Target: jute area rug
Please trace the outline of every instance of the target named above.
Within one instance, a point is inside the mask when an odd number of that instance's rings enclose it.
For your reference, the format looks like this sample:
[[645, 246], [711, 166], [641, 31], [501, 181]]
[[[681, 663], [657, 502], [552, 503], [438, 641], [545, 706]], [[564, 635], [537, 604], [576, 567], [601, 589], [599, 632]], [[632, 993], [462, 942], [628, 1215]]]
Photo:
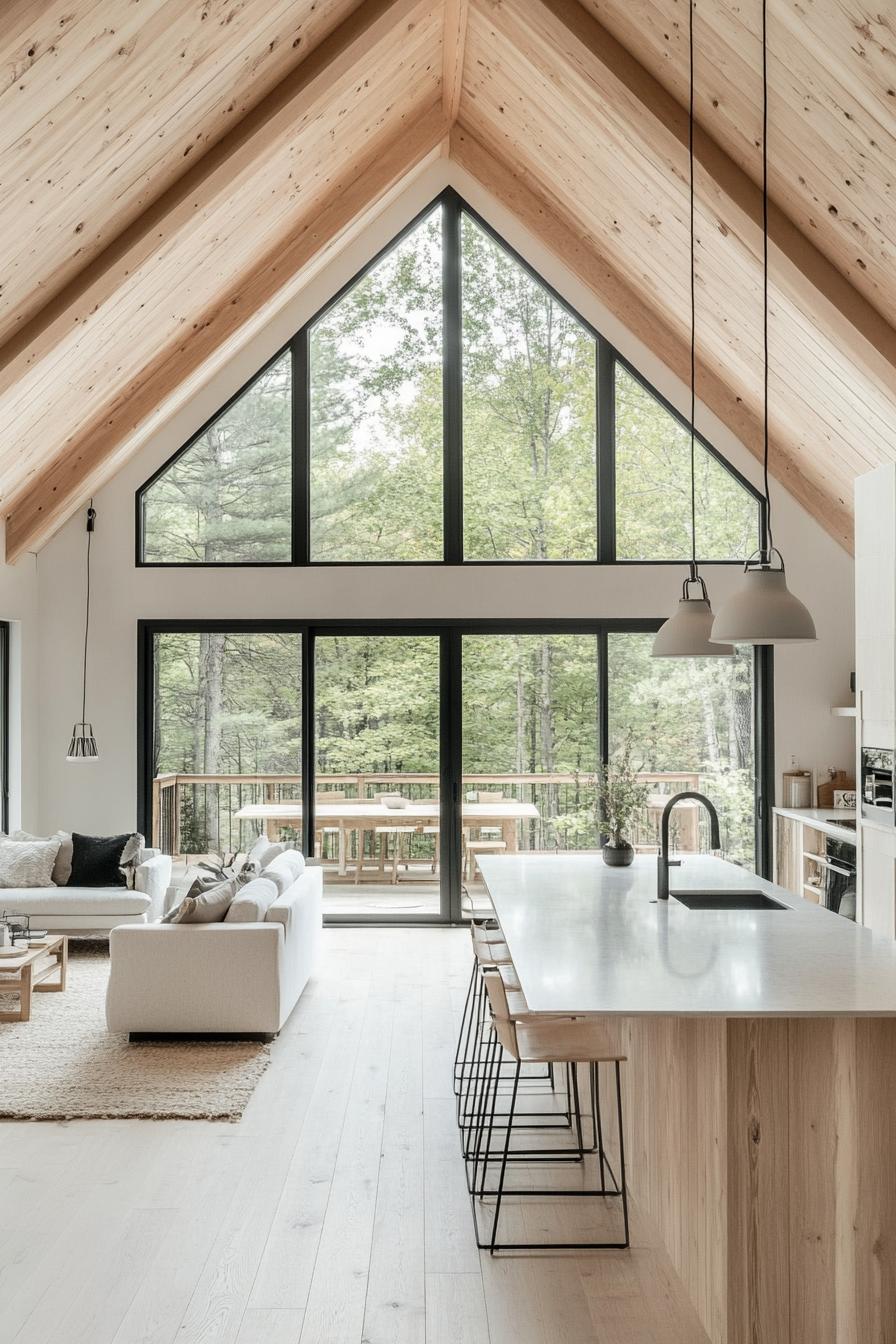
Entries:
[[[269, 1060], [270, 1050], [266, 1044], [250, 1042], [129, 1042], [126, 1035], [109, 1033], [105, 1025], [104, 1002], [109, 970], [108, 950], [104, 943], [70, 942], [67, 989], [63, 994], [34, 994], [30, 1022], [0, 1024], [0, 1119], [57, 1120], [92, 1118], [126, 1118], [239, 1120]], [[0, 995], [0, 1008], [17, 1006], [11, 996]]]

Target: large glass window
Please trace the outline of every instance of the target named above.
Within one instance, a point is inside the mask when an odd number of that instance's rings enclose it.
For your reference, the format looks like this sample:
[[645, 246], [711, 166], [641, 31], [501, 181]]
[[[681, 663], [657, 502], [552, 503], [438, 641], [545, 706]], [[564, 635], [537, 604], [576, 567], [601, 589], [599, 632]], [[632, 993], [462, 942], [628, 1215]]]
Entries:
[[[152, 841], [175, 856], [222, 855], [249, 848], [253, 837], [266, 828], [273, 837], [283, 830], [294, 840], [301, 835], [301, 633], [207, 631], [161, 632], [154, 635], [152, 685]], [[257, 811], [262, 804], [281, 804], [279, 819]]]
[[291, 559], [291, 491], [292, 469], [291, 432], [291, 359], [288, 351], [263, 371], [222, 414], [203, 429], [177, 458], [145, 488], [142, 495], [143, 559], [150, 563], [283, 563]]
[[[615, 366], [616, 555], [619, 560], [689, 560], [692, 552], [691, 511], [690, 431], [622, 363]], [[702, 560], [743, 560], [757, 548], [759, 531], [759, 502], [743, 485], [699, 440], [695, 445], [696, 513], [697, 553]]]
[[[758, 744], [754, 741], [755, 669], [767, 665], [745, 650], [731, 660], [652, 660], [652, 634], [601, 625], [496, 627], [456, 622], [432, 630], [398, 623], [382, 628], [298, 623], [287, 629], [149, 627], [140, 638], [147, 674], [142, 684], [143, 823], [156, 844], [175, 857], [180, 882], [198, 859], [248, 850], [257, 834], [295, 841], [323, 866], [325, 912], [333, 918], [437, 919], [461, 914], [460, 890], [480, 892], [482, 855], [515, 852], [598, 852], [602, 839], [595, 787], [604, 749], [612, 765], [624, 752], [649, 788], [649, 800], [630, 837], [641, 855], [656, 854], [661, 811], [672, 794], [688, 788], [705, 792], [719, 811], [724, 855], [751, 868], [763, 855], [755, 852]], [[673, 813], [672, 844], [683, 853], [706, 850], [709, 838], [704, 810], [682, 803]], [[307, 773], [303, 769], [303, 721], [308, 726]]]
[[311, 326], [309, 336], [310, 436], [310, 553], [312, 561], [434, 561], [442, 557], [442, 251], [441, 208], [437, 208]]
[[462, 216], [463, 317], [463, 491], [464, 557], [479, 560], [595, 559], [596, 553], [596, 342], [587, 329], [469, 216]]
[[[449, 190], [294, 337], [287, 349], [140, 491], [140, 560], [155, 564], [525, 562], [679, 562], [690, 558], [690, 432], [684, 423], [618, 355], [605, 339], [565, 304]], [[759, 532], [759, 495], [700, 440], [696, 455], [698, 559], [741, 562], [756, 549]], [[600, 510], [597, 483], [616, 504]]]

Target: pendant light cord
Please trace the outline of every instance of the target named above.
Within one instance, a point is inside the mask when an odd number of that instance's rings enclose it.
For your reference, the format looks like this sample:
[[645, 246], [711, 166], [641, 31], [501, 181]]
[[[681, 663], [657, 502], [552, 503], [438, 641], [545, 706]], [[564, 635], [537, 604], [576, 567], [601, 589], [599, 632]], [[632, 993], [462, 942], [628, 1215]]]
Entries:
[[86, 693], [90, 607], [90, 566], [91, 544], [95, 521], [95, 512], [91, 498], [87, 514], [87, 535], [86, 580], [85, 625], [83, 660], [82, 693], [82, 729], [86, 718]]
[[690, 241], [690, 460], [691, 486], [691, 537], [692, 543], [691, 578], [697, 578], [696, 516], [696, 469], [695, 446], [696, 366], [695, 240], [694, 131], [694, 18], [695, 0], [689, 0], [689, 219]]
[[770, 562], [773, 540], [769, 483], [769, 367], [768, 306], [769, 242], [768, 145], [768, 82], [767, 59], [767, 0], [762, 0], [762, 142], [763, 148], [762, 167], [763, 227], [763, 358], [764, 364], [763, 387], [763, 476], [765, 503], [765, 559]]

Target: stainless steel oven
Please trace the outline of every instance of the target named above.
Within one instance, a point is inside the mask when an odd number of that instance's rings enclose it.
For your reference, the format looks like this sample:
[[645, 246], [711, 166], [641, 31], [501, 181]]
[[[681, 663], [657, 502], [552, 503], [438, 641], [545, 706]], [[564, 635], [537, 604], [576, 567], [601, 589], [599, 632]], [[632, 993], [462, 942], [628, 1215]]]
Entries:
[[862, 749], [861, 782], [861, 807], [863, 817], [892, 822], [894, 821], [894, 754], [892, 750], [868, 747]]

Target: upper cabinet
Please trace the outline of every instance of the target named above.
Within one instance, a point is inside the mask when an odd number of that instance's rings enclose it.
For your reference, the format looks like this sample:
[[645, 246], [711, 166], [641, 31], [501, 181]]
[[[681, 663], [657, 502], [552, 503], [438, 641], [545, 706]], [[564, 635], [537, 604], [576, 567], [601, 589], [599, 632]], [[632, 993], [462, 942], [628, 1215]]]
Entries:
[[896, 747], [896, 588], [896, 465], [886, 465], [857, 478], [855, 490], [856, 670], [857, 688], [863, 723], [861, 740], [866, 745], [891, 749]]

